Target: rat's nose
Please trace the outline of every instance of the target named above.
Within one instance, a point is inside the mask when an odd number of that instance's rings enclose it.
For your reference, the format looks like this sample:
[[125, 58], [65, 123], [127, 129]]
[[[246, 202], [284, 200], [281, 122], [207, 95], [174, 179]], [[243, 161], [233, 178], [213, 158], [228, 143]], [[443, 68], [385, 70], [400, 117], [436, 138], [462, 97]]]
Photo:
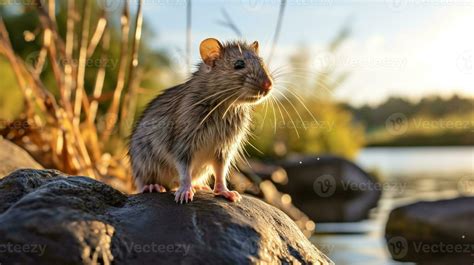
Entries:
[[262, 86], [262, 88], [266, 91], [268, 92], [269, 91], [272, 89], [272, 81], [268, 78], [267, 78], [263, 81]]

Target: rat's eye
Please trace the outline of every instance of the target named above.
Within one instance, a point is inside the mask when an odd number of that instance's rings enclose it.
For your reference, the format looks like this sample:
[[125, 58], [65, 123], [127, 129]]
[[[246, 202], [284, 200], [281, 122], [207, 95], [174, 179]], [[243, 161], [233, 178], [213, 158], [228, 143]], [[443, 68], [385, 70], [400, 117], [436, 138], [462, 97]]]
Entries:
[[234, 69], [239, 70], [239, 69], [243, 69], [245, 67], [245, 63], [244, 61], [239, 59], [240, 60], [235, 61], [234, 65]]

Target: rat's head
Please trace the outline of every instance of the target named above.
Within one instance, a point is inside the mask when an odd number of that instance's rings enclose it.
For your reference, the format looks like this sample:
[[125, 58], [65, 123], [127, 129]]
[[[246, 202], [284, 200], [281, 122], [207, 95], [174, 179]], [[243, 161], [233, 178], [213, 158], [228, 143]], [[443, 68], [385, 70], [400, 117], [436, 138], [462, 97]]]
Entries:
[[211, 80], [207, 87], [215, 91], [210, 92], [221, 93], [221, 100], [230, 100], [236, 103], [257, 103], [270, 93], [273, 85], [273, 81], [262, 59], [258, 56], [259, 45], [257, 41], [250, 44], [242, 42], [233, 42], [221, 44], [217, 39], [209, 38], [201, 42], [200, 47], [200, 52], [203, 63], [200, 68], [199, 72], [206, 76]]

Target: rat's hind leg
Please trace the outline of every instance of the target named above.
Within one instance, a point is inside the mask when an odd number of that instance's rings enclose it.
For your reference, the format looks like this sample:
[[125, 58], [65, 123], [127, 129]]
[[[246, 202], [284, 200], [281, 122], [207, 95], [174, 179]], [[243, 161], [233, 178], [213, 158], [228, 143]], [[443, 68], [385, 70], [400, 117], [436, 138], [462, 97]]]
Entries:
[[167, 191], [166, 187], [170, 187], [168, 185], [172, 175], [166, 167], [159, 165], [161, 166], [156, 166], [152, 168], [146, 168], [149, 170], [143, 171], [145, 170], [137, 171], [137, 176], [140, 176], [135, 181], [138, 191], [142, 193], [151, 193], [156, 192], [163, 193]]
[[214, 194], [217, 196], [222, 196], [229, 200], [233, 202], [242, 200], [241, 199], [241, 195], [236, 191], [231, 191], [227, 188], [226, 181], [226, 176], [228, 169], [227, 171], [228, 166], [224, 163], [223, 163], [216, 161], [213, 164], [215, 180], [214, 189]]
[[179, 173], [180, 178], [179, 181], [179, 187], [177, 191], [175, 193], [175, 201], [178, 202], [183, 203], [184, 200], [186, 203], [193, 200], [194, 195], [195, 191], [192, 186], [192, 179], [188, 164], [186, 163], [180, 163], [178, 164], [177, 165], [177, 169]]
[[162, 193], [166, 192], [166, 188], [163, 186], [159, 184], [147, 184], [149, 185], [144, 185], [142, 189], [141, 188], [141, 193], [147, 193], [147, 192], [151, 193], [155, 191], [161, 193]]

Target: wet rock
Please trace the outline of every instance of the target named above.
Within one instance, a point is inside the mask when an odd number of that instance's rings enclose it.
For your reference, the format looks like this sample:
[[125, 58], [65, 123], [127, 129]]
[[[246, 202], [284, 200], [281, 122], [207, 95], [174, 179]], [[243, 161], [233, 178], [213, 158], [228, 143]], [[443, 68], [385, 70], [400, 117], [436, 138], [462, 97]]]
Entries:
[[0, 238], [1, 264], [168, 264], [234, 264], [275, 263], [332, 264], [330, 260], [307, 240], [291, 219], [279, 210], [255, 198], [244, 195], [240, 203], [231, 203], [221, 198], [216, 198], [210, 193], [197, 193], [194, 202], [184, 205], [177, 205], [171, 193], [151, 194], [125, 195], [105, 184], [86, 177], [67, 177], [63, 173], [52, 170], [19, 170], [0, 180]]
[[4, 139], [0, 135], [0, 178], [4, 177], [11, 172], [17, 169], [23, 168], [27, 168], [42, 169], [42, 166], [35, 161], [26, 151], [9, 141]]
[[474, 197], [461, 197], [453, 199], [425, 202], [419, 202], [394, 209], [390, 214], [386, 227], [385, 236], [387, 243], [387, 247], [391, 254], [393, 259], [400, 261], [410, 261], [419, 264], [471, 264], [474, 260]]

